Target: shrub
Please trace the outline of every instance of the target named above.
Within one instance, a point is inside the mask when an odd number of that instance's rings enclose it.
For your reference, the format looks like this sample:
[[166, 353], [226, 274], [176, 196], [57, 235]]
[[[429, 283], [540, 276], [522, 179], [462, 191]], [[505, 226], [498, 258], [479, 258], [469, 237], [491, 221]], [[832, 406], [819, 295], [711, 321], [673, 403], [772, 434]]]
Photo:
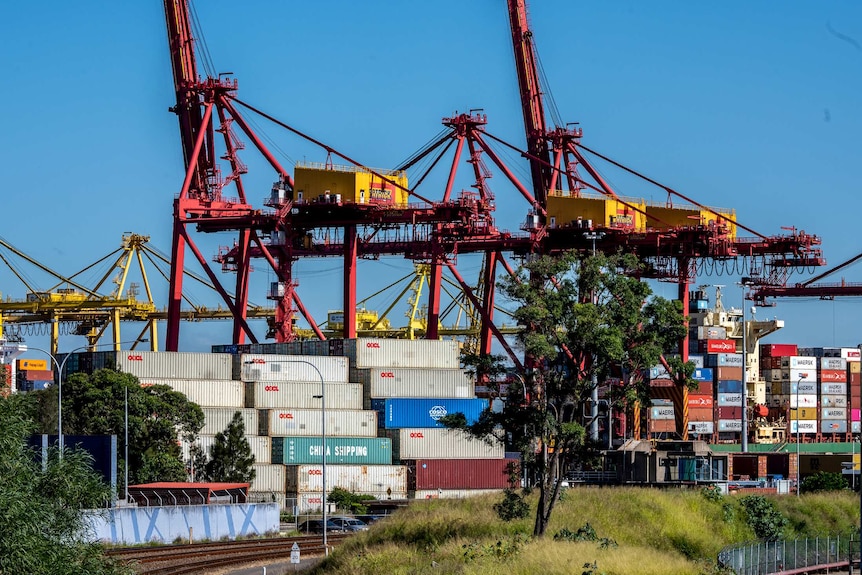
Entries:
[[840, 491], [848, 488], [848, 484], [844, 476], [840, 473], [821, 471], [805, 478], [801, 483], [800, 493], [813, 493], [825, 491]]
[[773, 502], [762, 496], [746, 496], [739, 501], [746, 513], [746, 519], [748, 524], [754, 531], [756, 536], [762, 539], [769, 540], [775, 540], [781, 537], [783, 531], [789, 522], [778, 510]]
[[348, 512], [356, 514], [363, 514], [367, 512], [367, 508], [364, 502], [374, 500], [374, 496], [364, 495], [359, 495], [342, 488], [336, 486], [327, 496], [327, 501], [331, 503], [335, 503], [337, 507], [343, 509]]
[[511, 489], [506, 489], [504, 495], [503, 501], [496, 503], [493, 507], [498, 516], [505, 521], [510, 521], [518, 519], [524, 519], [530, 515], [530, 511], [529, 504], [517, 493]]

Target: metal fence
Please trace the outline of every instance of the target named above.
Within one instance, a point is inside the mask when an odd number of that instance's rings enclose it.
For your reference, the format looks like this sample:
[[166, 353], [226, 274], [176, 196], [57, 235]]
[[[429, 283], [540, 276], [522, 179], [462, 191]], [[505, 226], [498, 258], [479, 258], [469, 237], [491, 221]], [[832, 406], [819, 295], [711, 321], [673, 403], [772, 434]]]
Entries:
[[842, 535], [792, 540], [764, 541], [725, 547], [718, 555], [719, 564], [730, 569], [737, 575], [766, 575], [784, 572], [802, 572], [807, 569], [818, 567], [822, 568], [848, 566], [859, 548], [858, 535]]

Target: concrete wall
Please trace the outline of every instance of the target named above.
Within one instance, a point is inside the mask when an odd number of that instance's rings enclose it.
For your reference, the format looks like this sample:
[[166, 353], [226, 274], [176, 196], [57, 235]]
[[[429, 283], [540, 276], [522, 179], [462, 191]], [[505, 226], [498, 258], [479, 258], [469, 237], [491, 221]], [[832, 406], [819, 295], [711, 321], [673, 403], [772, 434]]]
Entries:
[[153, 542], [171, 543], [178, 539], [188, 541], [191, 532], [193, 541], [233, 539], [239, 536], [272, 534], [279, 530], [279, 507], [277, 503], [258, 504], [227, 504], [188, 506], [115, 508], [87, 512], [92, 540], [120, 544], [137, 544]]

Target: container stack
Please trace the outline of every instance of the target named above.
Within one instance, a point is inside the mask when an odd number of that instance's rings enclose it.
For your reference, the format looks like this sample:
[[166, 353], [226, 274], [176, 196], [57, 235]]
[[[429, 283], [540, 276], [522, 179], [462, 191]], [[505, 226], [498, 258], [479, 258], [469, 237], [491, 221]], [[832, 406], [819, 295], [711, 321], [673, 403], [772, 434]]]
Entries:
[[688, 428], [690, 439], [710, 440], [715, 431], [715, 419], [714, 414], [715, 398], [714, 373], [711, 368], [695, 368], [692, 378], [698, 382], [698, 389], [689, 391], [688, 398]]
[[827, 440], [839, 440], [843, 441], [848, 431], [847, 388], [847, 361], [840, 357], [821, 357], [819, 361], [819, 368], [817, 374], [820, 410], [819, 415], [820, 422], [819, 433]]
[[46, 389], [54, 383], [54, 374], [47, 360], [24, 359], [16, 359], [16, 390], [24, 392], [41, 390]]

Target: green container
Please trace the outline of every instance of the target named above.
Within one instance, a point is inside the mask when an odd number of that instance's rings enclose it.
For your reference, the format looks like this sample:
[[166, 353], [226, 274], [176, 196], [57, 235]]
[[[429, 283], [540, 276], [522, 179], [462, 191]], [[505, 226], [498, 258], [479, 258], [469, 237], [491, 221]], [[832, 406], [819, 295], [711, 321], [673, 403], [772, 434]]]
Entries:
[[[353, 464], [390, 465], [392, 461], [392, 449], [391, 440], [387, 438], [349, 437], [326, 437], [326, 464]], [[323, 464], [322, 442], [320, 437], [272, 437], [272, 463], [289, 465], [298, 464]]]

